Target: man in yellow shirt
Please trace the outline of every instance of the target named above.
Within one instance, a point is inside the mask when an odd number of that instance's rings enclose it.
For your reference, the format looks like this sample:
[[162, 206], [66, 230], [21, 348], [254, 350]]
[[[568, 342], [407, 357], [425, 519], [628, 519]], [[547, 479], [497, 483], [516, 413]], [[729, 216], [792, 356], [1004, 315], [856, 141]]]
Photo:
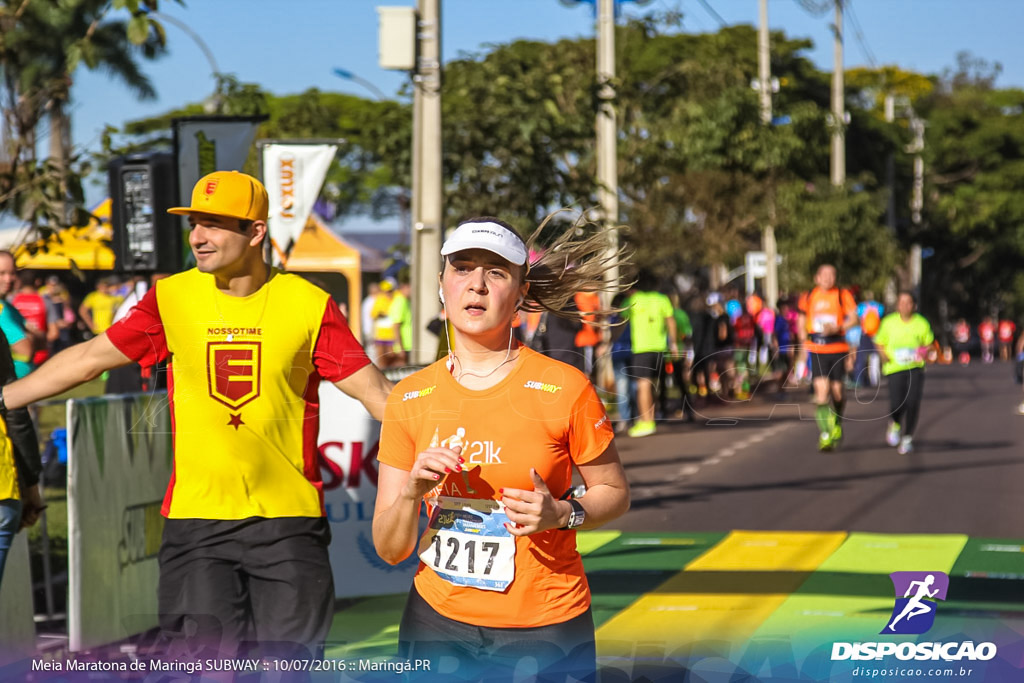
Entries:
[[116, 284], [116, 279], [104, 278], [97, 282], [96, 290], [88, 294], [83, 300], [79, 308], [79, 313], [91, 332], [95, 335], [103, 333], [112, 325], [116, 311], [123, 298], [115, 294], [112, 285]]
[[267, 234], [268, 196], [262, 184], [251, 176], [233, 171], [208, 174], [195, 185], [189, 206], [169, 210], [189, 217], [189, 241], [197, 267], [157, 282], [127, 316], [93, 339], [62, 351], [24, 379], [0, 389], [0, 402], [17, 408], [64, 391], [113, 368], [137, 362], [147, 366], [168, 360], [169, 396], [174, 432], [174, 469], [161, 510], [166, 519], [159, 557], [159, 620], [165, 639], [186, 639], [189, 652], [204, 648], [225, 658], [238, 655], [241, 642], [260, 642], [263, 655], [296, 658], [318, 657], [333, 617], [333, 582], [327, 552], [330, 537], [317, 458], [318, 388], [323, 378], [358, 400], [379, 420], [392, 384], [371, 364], [330, 295], [304, 280], [268, 266], [261, 255]]

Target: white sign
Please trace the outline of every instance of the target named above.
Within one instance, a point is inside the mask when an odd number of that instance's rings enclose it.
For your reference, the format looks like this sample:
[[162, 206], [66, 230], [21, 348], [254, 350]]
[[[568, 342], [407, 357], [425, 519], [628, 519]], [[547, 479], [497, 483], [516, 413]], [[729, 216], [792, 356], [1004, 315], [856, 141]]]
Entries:
[[274, 250], [275, 265], [280, 263], [279, 251], [286, 255], [302, 233], [325, 180], [327, 172], [337, 150], [337, 145], [307, 143], [287, 144], [271, 143], [263, 146], [263, 181], [269, 195], [269, 216], [268, 225], [270, 237], [278, 249]]
[[318, 441], [326, 511], [332, 534], [332, 541], [329, 551], [333, 571], [336, 597], [349, 597], [406, 592], [410, 587], [419, 561], [415, 554], [397, 565], [390, 565], [377, 555], [372, 541], [372, 521], [377, 489], [377, 451], [381, 425], [371, 417], [359, 401], [348, 396], [328, 382], [322, 382], [319, 393], [321, 420]]

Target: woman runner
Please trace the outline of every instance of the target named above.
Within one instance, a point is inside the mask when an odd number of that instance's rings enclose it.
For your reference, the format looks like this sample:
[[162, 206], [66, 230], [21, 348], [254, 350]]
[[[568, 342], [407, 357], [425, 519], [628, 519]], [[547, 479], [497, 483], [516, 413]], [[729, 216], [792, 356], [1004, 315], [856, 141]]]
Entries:
[[[622, 515], [629, 508], [629, 490], [614, 442], [614, 431], [594, 388], [582, 372], [515, 342], [511, 326], [518, 311], [544, 310], [559, 316], [575, 292], [605, 290], [603, 274], [611, 262], [603, 235], [574, 239], [574, 225], [536, 262], [528, 263], [529, 247], [508, 224], [493, 218], [475, 218], [461, 224], [443, 245], [439, 295], [455, 334], [447, 357], [399, 382], [387, 404], [379, 451], [380, 470], [373, 533], [377, 552], [389, 563], [399, 563], [415, 551], [421, 559], [399, 630], [400, 656], [410, 661], [431, 660], [429, 678], [444, 675], [447, 680], [507, 680], [532, 673], [540, 681], [595, 680], [596, 660], [590, 592], [576, 545], [576, 528], [596, 528]], [[431, 514], [425, 534], [417, 540], [422, 500]], [[585, 495], [573, 499], [573, 467], [586, 485]]]

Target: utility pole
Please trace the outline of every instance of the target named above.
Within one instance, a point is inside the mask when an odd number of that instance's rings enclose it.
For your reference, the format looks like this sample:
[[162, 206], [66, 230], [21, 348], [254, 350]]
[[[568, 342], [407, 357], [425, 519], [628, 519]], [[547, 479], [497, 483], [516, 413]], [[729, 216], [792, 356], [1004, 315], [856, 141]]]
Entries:
[[843, 17], [843, 0], [835, 0], [834, 51], [834, 71], [832, 81], [832, 110], [833, 124], [831, 154], [831, 181], [833, 185], [840, 186], [844, 184], [846, 179], [845, 158], [845, 130], [846, 120], [844, 102]]
[[[886, 214], [887, 218], [886, 222], [891, 234], [895, 235], [896, 229], [895, 177], [895, 163], [894, 154], [890, 153], [887, 158], [886, 167], [886, 182], [889, 192]], [[886, 95], [884, 102], [884, 117], [886, 122], [892, 124], [895, 120], [895, 97], [892, 95]]]
[[762, 123], [770, 126], [772, 119], [772, 113], [770, 55], [770, 46], [768, 20], [768, 11], [767, 0], [759, 0], [758, 60], [758, 80]]
[[440, 0], [418, 0], [417, 40], [418, 46], [416, 68], [414, 78], [413, 129], [414, 186], [412, 204], [412, 294], [413, 336], [412, 363], [424, 365], [434, 360], [435, 352], [425, 342], [426, 326], [437, 313], [439, 305], [436, 293], [438, 267], [443, 235], [443, 188], [441, 108], [441, 45]]
[[[770, 127], [772, 123], [772, 109], [769, 30], [768, 23], [767, 0], [759, 0], [758, 63], [758, 76], [762, 124]], [[778, 299], [778, 279], [777, 248], [774, 229], [775, 210], [774, 177], [770, 175], [769, 184], [769, 217], [762, 234], [762, 248], [765, 253], [766, 267], [763, 292], [767, 306], [773, 309]]]
[[[911, 203], [911, 216], [914, 239], [918, 238], [922, 218], [923, 202], [923, 185], [924, 165], [922, 153], [924, 148], [925, 121], [911, 111], [910, 125], [914, 135], [914, 140], [909, 151], [914, 152], [914, 176]], [[914, 242], [911, 247], [909, 269], [910, 273], [911, 287], [920, 297], [921, 292], [922, 258], [921, 244]]]
[[[598, 193], [602, 225], [608, 232], [611, 242], [609, 249], [617, 252], [618, 244], [616, 228], [619, 218], [617, 168], [617, 121], [615, 107], [615, 92], [613, 84], [615, 76], [615, 0], [598, 0], [597, 33], [597, 77], [601, 88], [599, 92], [600, 103], [596, 124]], [[605, 280], [611, 284], [616, 283], [619, 277], [618, 266], [614, 265], [605, 272]], [[606, 300], [605, 305], [611, 304]]]
[[[925, 121], [917, 116], [906, 97], [897, 98], [890, 95], [885, 98], [885, 120], [890, 123], [895, 122], [897, 102], [908, 120], [910, 129], [914, 136], [913, 141], [905, 148], [906, 152], [914, 154], [913, 165], [913, 183], [910, 203], [911, 213], [911, 233], [914, 238], [918, 237], [922, 220], [923, 200], [923, 184], [924, 166], [922, 154], [924, 146]], [[918, 295], [920, 304], [922, 267], [922, 254], [921, 245], [915, 242], [911, 245], [908, 265], [909, 285]], [[891, 154], [888, 161], [888, 182], [890, 190], [889, 212], [889, 226], [895, 234], [894, 162]]]

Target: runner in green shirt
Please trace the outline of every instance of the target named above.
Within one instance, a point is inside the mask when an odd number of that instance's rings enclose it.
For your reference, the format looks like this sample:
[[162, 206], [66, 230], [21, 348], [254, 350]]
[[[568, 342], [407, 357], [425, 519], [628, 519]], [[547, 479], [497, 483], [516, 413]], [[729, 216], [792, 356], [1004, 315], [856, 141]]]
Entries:
[[899, 294], [897, 312], [883, 318], [874, 341], [883, 362], [883, 373], [888, 379], [890, 399], [890, 419], [886, 436], [887, 444], [897, 447], [899, 454], [909, 454], [913, 449], [912, 438], [918, 419], [923, 392], [925, 361], [934, 356], [934, 336], [929, 323], [924, 317], [916, 313], [916, 299], [910, 291], [904, 291]]
[[654, 383], [658, 376], [666, 352], [678, 353], [676, 338], [677, 333], [672, 304], [668, 297], [650, 288], [645, 287], [631, 295], [624, 304], [623, 317], [629, 320], [633, 355], [632, 370], [637, 382], [637, 397], [638, 419], [628, 432], [630, 437], [641, 437], [653, 434], [656, 430], [654, 418]]

